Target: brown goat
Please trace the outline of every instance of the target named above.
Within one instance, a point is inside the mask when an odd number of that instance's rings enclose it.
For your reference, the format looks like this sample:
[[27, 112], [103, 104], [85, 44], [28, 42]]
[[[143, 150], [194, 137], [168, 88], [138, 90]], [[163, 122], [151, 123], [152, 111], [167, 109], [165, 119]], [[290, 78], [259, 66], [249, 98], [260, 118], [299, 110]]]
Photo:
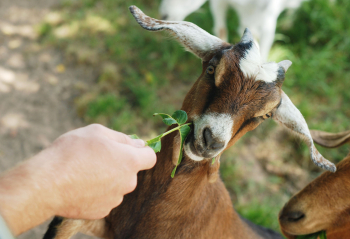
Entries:
[[[279, 216], [281, 229], [288, 239], [296, 239], [297, 235], [310, 234], [325, 230], [328, 239], [350, 239], [350, 154], [341, 161], [337, 166], [337, 173], [332, 173], [326, 172], [314, 180], [302, 190], [290, 199], [281, 211]], [[312, 131], [312, 135], [315, 142], [326, 147], [332, 148], [340, 146], [350, 141], [350, 131], [343, 132], [335, 134], [318, 131]]]
[[[267, 118], [271, 117], [306, 139], [311, 151], [311, 158], [318, 166], [335, 172], [335, 166], [320, 155], [314, 146], [308, 127], [302, 115], [281, 89], [287, 69], [291, 64], [290, 60], [277, 63], [262, 63], [258, 46], [254, 41], [250, 32], [247, 28], [239, 44], [231, 45], [209, 34], [192, 23], [160, 21], [149, 17], [134, 5], [130, 9], [139, 24], [144, 28], [151, 31], [165, 30], [173, 34], [178, 41], [202, 60], [202, 73], [185, 98], [181, 109], [188, 113], [188, 122], [192, 122], [192, 131], [185, 141], [183, 160], [178, 168], [174, 180], [170, 176], [173, 168], [177, 161], [180, 145], [179, 134], [173, 133], [162, 139], [162, 150], [157, 155], [157, 163], [153, 169], [139, 173], [137, 187], [135, 191], [125, 196], [121, 205], [114, 209], [105, 219], [90, 221], [55, 218], [44, 238], [68, 238], [79, 231], [106, 238], [124, 239], [157, 238], [221, 238], [229, 239], [282, 238], [274, 232], [258, 227], [240, 218], [233, 208], [230, 197], [223, 183], [218, 177], [219, 161], [221, 153], [232, 145], [247, 132], [254, 129]], [[211, 158], [216, 158], [215, 164], [211, 165]]]

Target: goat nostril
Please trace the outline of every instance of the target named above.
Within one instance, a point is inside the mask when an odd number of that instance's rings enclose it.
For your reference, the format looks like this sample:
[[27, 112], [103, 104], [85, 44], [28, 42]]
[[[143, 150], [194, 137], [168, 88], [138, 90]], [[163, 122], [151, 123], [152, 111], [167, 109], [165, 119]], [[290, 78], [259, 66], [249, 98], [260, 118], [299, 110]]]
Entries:
[[207, 147], [210, 145], [211, 145], [212, 141], [213, 141], [212, 134], [209, 128], [205, 128], [203, 132], [204, 145]]
[[297, 222], [305, 217], [305, 214], [299, 211], [293, 211], [295, 212], [291, 212], [283, 213], [280, 218], [281, 219], [283, 219], [289, 222]]
[[217, 150], [222, 148], [223, 146], [224, 148], [224, 143], [216, 141], [213, 137], [211, 130], [209, 128], [205, 128], [203, 132], [204, 145], [208, 148], [207, 149], [213, 150]]
[[210, 146], [211, 149], [215, 150], [220, 149], [224, 147], [224, 144], [222, 143], [216, 142], [211, 145]]

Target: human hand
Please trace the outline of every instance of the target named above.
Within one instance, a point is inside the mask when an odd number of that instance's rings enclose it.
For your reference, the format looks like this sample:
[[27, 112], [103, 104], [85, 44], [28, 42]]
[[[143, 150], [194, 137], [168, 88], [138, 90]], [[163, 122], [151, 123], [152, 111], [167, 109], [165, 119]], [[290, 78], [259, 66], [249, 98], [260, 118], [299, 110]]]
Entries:
[[5, 174], [0, 179], [0, 212], [9, 224], [14, 233], [18, 234], [40, 223], [54, 215], [72, 218], [91, 219], [96, 219], [104, 217], [115, 207], [121, 203], [124, 195], [134, 190], [136, 186], [138, 172], [153, 167], [156, 161], [156, 155], [150, 147], [144, 147], [143, 140], [135, 140], [122, 133], [114, 131], [100, 125], [95, 124], [69, 132], [61, 136], [49, 147]]
[[63, 135], [56, 140], [49, 149], [50, 153], [56, 155], [52, 157], [54, 162], [52, 166], [55, 172], [55, 183], [58, 189], [62, 204], [55, 215], [71, 218], [95, 219], [104, 217], [115, 207], [121, 203], [124, 195], [134, 190], [137, 183], [137, 173], [142, 170], [148, 169], [154, 166], [156, 160], [156, 156], [152, 149], [148, 147], [144, 147], [144, 141], [137, 139], [132, 139], [128, 136], [122, 133], [114, 131], [100, 125], [95, 124], [69, 132]]

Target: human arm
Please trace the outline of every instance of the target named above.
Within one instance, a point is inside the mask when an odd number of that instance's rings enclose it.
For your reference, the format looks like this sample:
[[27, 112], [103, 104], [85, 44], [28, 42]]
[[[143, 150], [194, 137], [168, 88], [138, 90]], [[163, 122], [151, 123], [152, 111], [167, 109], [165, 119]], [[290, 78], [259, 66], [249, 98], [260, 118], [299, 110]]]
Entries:
[[91, 125], [66, 133], [60, 137], [49, 147], [30, 159], [20, 164], [0, 177], [0, 213], [3, 217], [14, 234], [17, 235], [43, 222], [54, 215], [71, 218], [96, 219], [107, 216], [111, 209], [119, 205], [122, 201], [124, 195], [134, 190], [137, 182], [137, 171], [152, 168], [157, 158], [151, 148], [145, 147], [143, 141], [130, 139], [127, 135], [111, 130], [100, 125]]

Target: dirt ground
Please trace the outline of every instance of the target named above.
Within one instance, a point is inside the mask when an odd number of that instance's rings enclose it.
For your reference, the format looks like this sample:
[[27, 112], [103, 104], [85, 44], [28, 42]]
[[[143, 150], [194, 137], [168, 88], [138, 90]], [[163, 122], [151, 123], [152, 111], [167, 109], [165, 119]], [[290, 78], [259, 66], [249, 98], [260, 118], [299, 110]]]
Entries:
[[[71, 68], [63, 64], [63, 55], [56, 49], [51, 49], [40, 45], [35, 29], [37, 25], [60, 0], [0, 0], [0, 7], [0, 172], [12, 167], [21, 161], [34, 155], [47, 146], [60, 135], [70, 130], [85, 125], [78, 117], [72, 104], [73, 98], [77, 94], [76, 85], [83, 81], [85, 85], [94, 80], [94, 72], [90, 69], [77, 66]], [[47, 223], [17, 237], [21, 239], [34, 238], [41, 238], [46, 229]]]

